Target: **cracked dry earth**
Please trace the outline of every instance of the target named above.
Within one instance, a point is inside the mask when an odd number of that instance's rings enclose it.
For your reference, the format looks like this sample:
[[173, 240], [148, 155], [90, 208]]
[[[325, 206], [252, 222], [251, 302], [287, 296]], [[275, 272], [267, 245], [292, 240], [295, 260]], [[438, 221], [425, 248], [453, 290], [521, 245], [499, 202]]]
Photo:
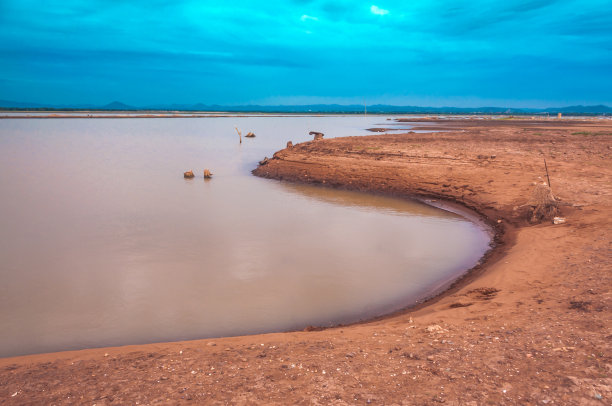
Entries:
[[[441, 403], [452, 405], [607, 405], [612, 404], [611, 304], [612, 268], [611, 223], [612, 167], [611, 163], [612, 123], [608, 120], [423, 120], [417, 128], [433, 128], [442, 132], [422, 134], [384, 134], [307, 142], [281, 151], [255, 171], [258, 176], [401, 196], [419, 195], [458, 202], [486, 215], [497, 231], [496, 246], [484, 261], [445, 293], [417, 307], [367, 322], [325, 329], [217, 339], [108, 348], [0, 359], [0, 404], [30, 404], [300, 404], [343, 405], [350, 404], [425, 405]], [[566, 218], [566, 224], [529, 224], [525, 206], [535, 183], [545, 180], [542, 158], [547, 160], [553, 192], [561, 200], [560, 215]]]

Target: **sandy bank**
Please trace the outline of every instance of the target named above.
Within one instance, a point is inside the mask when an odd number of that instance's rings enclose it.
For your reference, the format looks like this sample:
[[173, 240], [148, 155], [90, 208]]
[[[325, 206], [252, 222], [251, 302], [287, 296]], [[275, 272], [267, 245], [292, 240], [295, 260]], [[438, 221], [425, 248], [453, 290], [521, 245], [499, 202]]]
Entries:
[[[207, 403], [432, 404], [610, 404], [612, 394], [611, 273], [612, 124], [608, 121], [428, 120], [444, 133], [379, 135], [333, 139], [300, 144], [278, 153], [255, 173], [259, 176], [403, 196], [416, 194], [458, 202], [487, 216], [498, 229], [499, 250], [453, 289], [424, 306], [366, 323], [320, 331], [285, 333], [187, 342], [155, 344], [0, 359], [0, 401], [9, 404], [44, 403]], [[547, 158], [553, 191], [563, 200], [562, 213], [568, 223], [529, 225], [522, 207], [528, 200], [534, 183], [545, 179], [543, 157]]]

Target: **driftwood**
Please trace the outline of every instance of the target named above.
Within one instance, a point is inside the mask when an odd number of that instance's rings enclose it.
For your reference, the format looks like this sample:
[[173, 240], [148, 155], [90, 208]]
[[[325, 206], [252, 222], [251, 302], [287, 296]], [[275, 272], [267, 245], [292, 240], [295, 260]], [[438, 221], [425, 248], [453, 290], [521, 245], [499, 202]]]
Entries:
[[191, 179], [189, 178], [194, 178], [195, 175], [194, 174], [192, 170], [189, 171], [185, 172], [184, 173], [184, 178]]
[[242, 137], [241, 133], [236, 126], [235, 128], [239, 136], [240, 142], [241, 144], [242, 142]]
[[311, 131], [310, 133], [309, 131], [309, 135], [314, 135], [314, 141], [323, 139], [324, 134], [320, 132]]

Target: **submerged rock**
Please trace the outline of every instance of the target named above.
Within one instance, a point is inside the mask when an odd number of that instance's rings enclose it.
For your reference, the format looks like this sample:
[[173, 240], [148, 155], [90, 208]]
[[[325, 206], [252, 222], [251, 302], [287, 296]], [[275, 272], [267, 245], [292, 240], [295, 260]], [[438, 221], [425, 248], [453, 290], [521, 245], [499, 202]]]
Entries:
[[192, 170], [185, 172], [184, 173], [184, 178], [190, 179], [188, 178], [194, 178], [195, 175], [194, 174]]

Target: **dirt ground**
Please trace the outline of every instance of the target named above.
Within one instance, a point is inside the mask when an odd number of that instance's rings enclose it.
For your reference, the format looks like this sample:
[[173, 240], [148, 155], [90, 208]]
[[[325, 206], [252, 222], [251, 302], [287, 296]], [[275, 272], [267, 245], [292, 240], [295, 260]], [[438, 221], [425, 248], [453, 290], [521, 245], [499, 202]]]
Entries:
[[[425, 405], [443, 403], [454, 405], [509, 404], [612, 405], [612, 324], [611, 320], [612, 254], [612, 120], [422, 119], [417, 129], [436, 129], [436, 133], [382, 133], [365, 137], [349, 137], [303, 143], [281, 151], [255, 171], [258, 176], [401, 196], [419, 195], [458, 202], [486, 216], [497, 232], [495, 249], [480, 264], [445, 293], [420, 306], [365, 323], [326, 329], [206, 340], [97, 349], [0, 359], [0, 403], [5, 404], [283, 404], [370, 404]], [[560, 215], [566, 219], [565, 224], [530, 224], [527, 204], [536, 183], [547, 182], [543, 159], [547, 162], [553, 192], [560, 200]]]

